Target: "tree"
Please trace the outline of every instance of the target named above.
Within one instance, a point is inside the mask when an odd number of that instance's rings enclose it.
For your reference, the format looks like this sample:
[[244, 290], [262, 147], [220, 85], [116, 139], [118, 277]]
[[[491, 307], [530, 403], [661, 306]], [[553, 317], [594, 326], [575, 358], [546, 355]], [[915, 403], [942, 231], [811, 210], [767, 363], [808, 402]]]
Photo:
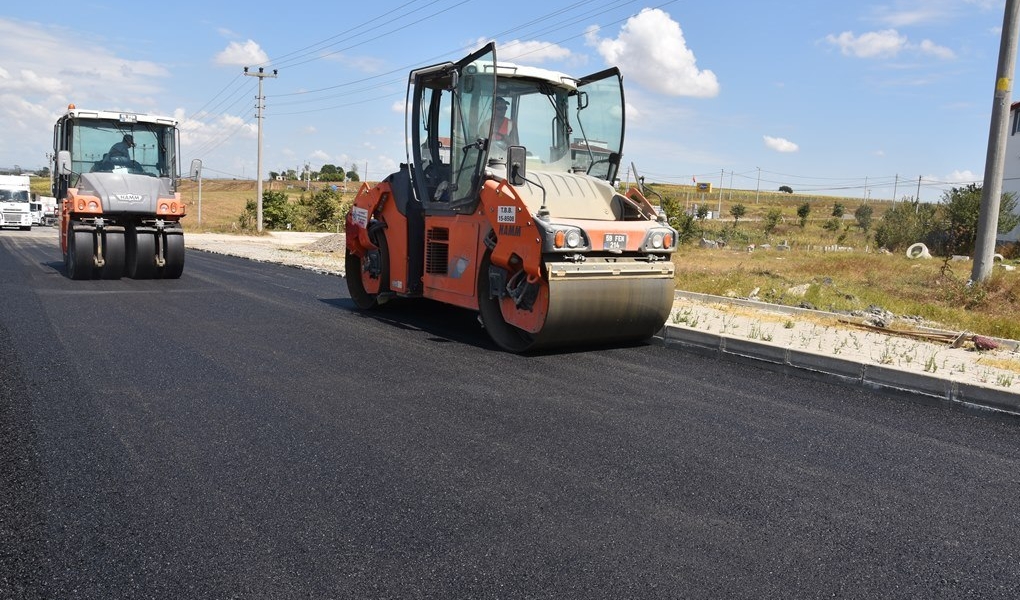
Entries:
[[793, 192], [793, 188], [787, 185], [783, 185], [778, 188], [779, 191], [785, 193], [792, 194]]
[[[939, 205], [946, 235], [946, 249], [949, 253], [969, 254], [973, 252], [976, 239], [981, 206], [982, 186], [972, 183], [965, 186], [952, 188], [942, 194]], [[1013, 229], [1020, 221], [1020, 216], [1013, 214], [1016, 206], [1016, 195], [1008, 192], [1000, 198], [997, 232], [1004, 233]]]
[[831, 215], [837, 218], [842, 218], [845, 213], [845, 206], [841, 203], [837, 202], [834, 203]]
[[263, 192], [263, 222], [265, 227], [270, 228], [285, 228], [287, 223], [293, 222], [293, 208], [288, 201], [287, 195], [283, 191], [273, 190]]
[[319, 180], [324, 181], [344, 181], [345, 177], [345, 173], [343, 169], [332, 164], [324, 164], [320, 170], [319, 175]]
[[901, 250], [917, 242], [931, 241], [928, 236], [939, 227], [936, 217], [936, 206], [929, 203], [923, 203], [913, 199], [908, 199], [896, 203], [883, 214], [881, 221], [875, 230], [875, 243], [879, 246], [895, 252]]
[[[267, 190], [263, 192], [263, 225], [268, 229], [285, 228], [287, 224], [294, 222], [294, 208], [288, 201], [287, 195], [282, 191]], [[244, 229], [251, 229], [255, 227], [257, 218], [257, 201], [250, 198], [246, 203], [245, 209], [239, 218], [240, 226]]]
[[782, 211], [778, 208], [771, 208], [764, 217], [764, 232], [766, 236], [771, 235], [782, 219]]
[[693, 240], [698, 234], [698, 228], [694, 217], [684, 212], [679, 212], [674, 216], [669, 218], [669, 224], [676, 229], [678, 234], [677, 245], [685, 244]]
[[738, 204], [733, 205], [730, 209], [730, 215], [734, 217], [734, 224], [736, 224], [742, 216], [743, 217], [746, 213], [746, 207], [742, 204]]
[[805, 202], [805, 203], [799, 206], [797, 210], [797, 214], [799, 219], [799, 226], [803, 229], [806, 225], [807, 220], [809, 215], [811, 211], [811, 207], [809, 203]]
[[858, 225], [863, 232], [867, 233], [870, 229], [873, 213], [873, 208], [868, 204], [863, 204], [855, 210], [854, 215]]
[[696, 213], [696, 217], [699, 221], [703, 222], [708, 218], [709, 209], [706, 204], [702, 204], [697, 206]]
[[332, 230], [336, 225], [339, 219], [340, 209], [340, 194], [331, 187], [328, 186], [323, 189], [316, 191], [312, 196], [309, 204], [310, 208], [312, 225], [318, 228], [326, 230]]
[[271, 180], [276, 180], [279, 175], [279, 173], [275, 171], [269, 171], [268, 175]]
[[1000, 202], [1000, 208], [997, 233], [1007, 233], [1011, 231], [1020, 224], [1020, 214], [1017, 214], [1018, 198], [1016, 192], [1007, 192], [1002, 194]]

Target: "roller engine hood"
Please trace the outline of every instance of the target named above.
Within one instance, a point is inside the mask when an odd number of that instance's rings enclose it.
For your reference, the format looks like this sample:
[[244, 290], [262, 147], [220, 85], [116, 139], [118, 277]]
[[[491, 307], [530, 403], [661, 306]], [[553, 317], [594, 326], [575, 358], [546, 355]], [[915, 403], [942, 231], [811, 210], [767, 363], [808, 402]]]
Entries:
[[175, 195], [172, 191], [168, 179], [129, 173], [102, 173], [84, 173], [79, 183], [79, 194], [95, 195], [101, 199], [104, 213], [156, 213], [159, 198], [174, 199]]

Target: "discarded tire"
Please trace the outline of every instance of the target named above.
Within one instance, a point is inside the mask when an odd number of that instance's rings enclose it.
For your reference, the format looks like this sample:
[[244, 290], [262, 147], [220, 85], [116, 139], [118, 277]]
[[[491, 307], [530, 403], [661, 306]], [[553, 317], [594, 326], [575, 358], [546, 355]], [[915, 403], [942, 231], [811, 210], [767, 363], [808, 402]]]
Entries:
[[928, 259], [932, 258], [926, 245], [922, 243], [915, 243], [906, 250], [906, 256], [910, 259], [923, 258]]

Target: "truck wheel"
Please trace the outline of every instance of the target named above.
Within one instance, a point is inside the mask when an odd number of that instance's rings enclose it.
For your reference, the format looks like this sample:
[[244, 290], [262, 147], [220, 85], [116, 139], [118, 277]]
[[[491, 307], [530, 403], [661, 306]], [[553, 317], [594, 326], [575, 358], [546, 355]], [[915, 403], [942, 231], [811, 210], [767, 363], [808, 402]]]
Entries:
[[102, 233], [103, 237], [104, 265], [99, 270], [99, 274], [102, 279], [119, 279], [123, 276], [125, 269], [125, 244], [124, 233], [119, 232], [106, 232]]
[[165, 279], [176, 279], [180, 277], [183, 271], [185, 258], [184, 234], [165, 233], [164, 236], [164, 251], [165, 265], [161, 270], [160, 276]]
[[156, 274], [155, 251], [155, 235], [150, 232], [139, 232], [132, 228], [126, 234], [126, 270], [127, 276], [133, 279], [152, 279]]
[[492, 340], [500, 347], [510, 352], [517, 353], [526, 352], [535, 345], [536, 340], [533, 335], [506, 322], [503, 316], [500, 304], [500, 298], [491, 296], [490, 291], [489, 274], [491, 250], [485, 252], [485, 254], [479, 266], [478, 279], [478, 296], [479, 314], [481, 323]]
[[86, 231], [69, 231], [68, 236], [68, 252], [65, 266], [68, 277], [73, 280], [82, 280], [89, 279], [93, 276], [94, 264], [94, 240], [92, 232]]
[[[382, 292], [388, 291], [389, 271], [388, 245], [384, 236], [381, 232], [378, 237], [380, 268], [378, 282], [369, 276], [363, 269], [361, 257], [347, 251], [345, 262], [345, 280], [351, 297], [359, 309], [366, 310], [375, 308], [381, 304], [379, 297]], [[375, 291], [370, 291], [366, 283], [367, 278]]]

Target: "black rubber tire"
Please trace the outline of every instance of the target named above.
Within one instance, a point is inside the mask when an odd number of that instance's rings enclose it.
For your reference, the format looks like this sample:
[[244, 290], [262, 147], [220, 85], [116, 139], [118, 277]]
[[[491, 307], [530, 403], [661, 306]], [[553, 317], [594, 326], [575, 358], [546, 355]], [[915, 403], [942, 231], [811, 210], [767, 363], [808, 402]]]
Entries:
[[156, 277], [157, 269], [155, 261], [155, 234], [147, 231], [139, 232], [131, 227], [126, 233], [126, 275], [133, 279], [150, 279]]
[[159, 276], [165, 279], [179, 279], [183, 272], [185, 260], [185, 250], [184, 237], [183, 233], [164, 233], [164, 251], [165, 265], [160, 269]]
[[345, 280], [350, 296], [361, 310], [368, 310], [376, 308], [382, 304], [379, 300], [379, 295], [383, 292], [388, 291], [389, 271], [389, 263], [388, 246], [384, 234], [380, 232], [377, 241], [379, 247], [381, 267], [380, 272], [380, 278], [381, 282], [378, 294], [369, 293], [365, 288], [363, 280], [362, 262], [360, 257], [347, 251], [345, 259]]
[[91, 231], [76, 231], [70, 230], [68, 234], [68, 252], [65, 266], [68, 277], [73, 280], [82, 280], [91, 279], [94, 274], [94, 237]]
[[125, 237], [123, 232], [118, 231], [114, 232], [103, 232], [103, 251], [104, 265], [99, 270], [99, 277], [103, 279], [119, 279], [123, 276], [125, 269]]
[[478, 298], [479, 312], [482, 324], [491, 339], [502, 349], [515, 353], [524, 353], [536, 346], [536, 338], [528, 332], [509, 324], [505, 321], [500, 308], [500, 299], [491, 297], [489, 290], [488, 274], [491, 263], [491, 250], [486, 252], [479, 266], [478, 279]]

